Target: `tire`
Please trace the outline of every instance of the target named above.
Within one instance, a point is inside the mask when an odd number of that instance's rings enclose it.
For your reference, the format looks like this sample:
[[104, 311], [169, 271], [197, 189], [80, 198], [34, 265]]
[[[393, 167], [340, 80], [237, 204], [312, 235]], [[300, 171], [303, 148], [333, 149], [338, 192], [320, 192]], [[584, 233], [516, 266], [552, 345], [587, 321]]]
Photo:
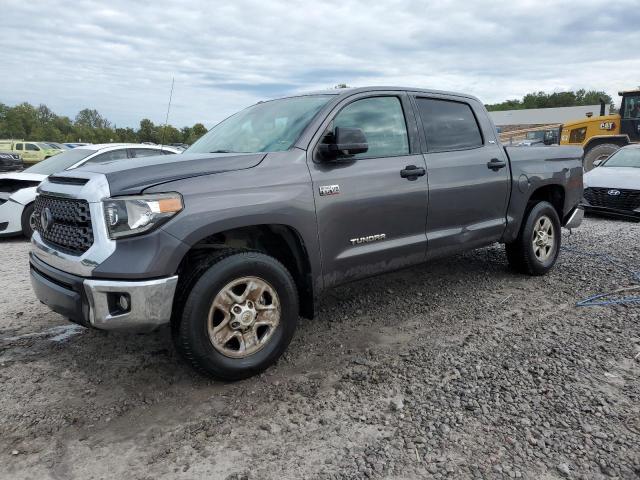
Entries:
[[589, 150], [584, 154], [583, 161], [583, 168], [585, 172], [592, 170], [594, 167], [594, 161], [601, 159], [605, 159], [607, 158], [620, 148], [620, 146], [615, 144], [602, 144], [594, 147]]
[[33, 233], [33, 224], [31, 218], [34, 212], [34, 204], [32, 203], [26, 206], [23, 210], [21, 218], [21, 222], [22, 234], [28, 239], [30, 239]]
[[[188, 282], [182, 287], [188, 291], [178, 292], [178, 299], [183, 293], [184, 303], [176, 314], [173, 329], [174, 341], [179, 352], [195, 369], [209, 376], [228, 381], [234, 381], [249, 377], [265, 370], [281, 356], [288, 346], [294, 334], [298, 321], [299, 303], [296, 285], [289, 271], [277, 260], [265, 254], [249, 251], [227, 250], [205, 261], [209, 263], [199, 277]], [[220, 340], [230, 335], [235, 335], [226, 341]]]
[[[556, 210], [550, 203], [543, 201], [534, 205], [529, 209], [521, 227], [519, 235], [514, 242], [506, 245], [506, 252], [509, 265], [514, 271], [534, 276], [544, 275], [555, 265], [561, 246], [561, 224]], [[539, 234], [542, 230], [546, 235]], [[537, 238], [538, 244], [534, 244]]]

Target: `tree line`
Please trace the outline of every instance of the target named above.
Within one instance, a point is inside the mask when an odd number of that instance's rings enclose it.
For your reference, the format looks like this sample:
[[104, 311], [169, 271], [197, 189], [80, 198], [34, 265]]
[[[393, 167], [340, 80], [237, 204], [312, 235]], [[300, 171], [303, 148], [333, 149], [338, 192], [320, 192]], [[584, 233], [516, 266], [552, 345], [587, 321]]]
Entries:
[[129, 127], [123, 128], [115, 126], [96, 110], [87, 108], [80, 111], [72, 121], [69, 117], [55, 114], [50, 108], [42, 104], [37, 107], [25, 102], [13, 107], [0, 103], [0, 139], [20, 139], [36, 141], [101, 143], [116, 142], [132, 143], [141, 142], [151, 142], [160, 144], [183, 143], [191, 144], [208, 131], [203, 124], [197, 123], [190, 127], [186, 126], [179, 129], [171, 125], [157, 125], [148, 119], [142, 119], [138, 129]]
[[576, 91], [546, 93], [541, 91], [527, 94], [521, 99], [508, 100], [498, 103], [485, 105], [489, 111], [497, 111], [541, 108], [566, 107], [576, 106], [598, 105], [601, 98], [609, 105], [613, 105], [613, 100], [606, 92], [602, 91], [580, 89]]

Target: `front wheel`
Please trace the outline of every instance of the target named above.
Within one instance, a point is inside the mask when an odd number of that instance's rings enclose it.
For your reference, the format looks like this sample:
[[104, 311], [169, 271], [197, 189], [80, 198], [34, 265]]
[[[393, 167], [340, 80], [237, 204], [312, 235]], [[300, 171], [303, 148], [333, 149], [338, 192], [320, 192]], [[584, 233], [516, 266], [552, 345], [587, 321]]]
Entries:
[[589, 171], [595, 168], [594, 162], [606, 160], [610, 156], [617, 151], [620, 147], [615, 144], [602, 144], [594, 147], [588, 150], [585, 154], [583, 160], [583, 168], [585, 172]]
[[507, 258], [510, 266], [516, 271], [530, 275], [537, 276], [546, 274], [555, 264], [561, 247], [561, 227], [559, 218], [555, 209], [550, 203], [543, 201], [534, 205], [529, 211], [523, 222], [519, 235], [515, 241], [506, 245]]
[[21, 218], [21, 226], [23, 235], [28, 239], [30, 239], [32, 235], [35, 228], [34, 206], [33, 202], [24, 208]]
[[221, 252], [195, 282], [188, 293], [177, 325], [174, 329], [174, 340], [179, 351], [192, 366], [203, 373], [225, 380], [237, 380], [251, 376], [266, 369], [280, 357], [291, 341], [298, 321], [298, 297], [295, 282], [286, 268], [274, 258], [257, 252]]

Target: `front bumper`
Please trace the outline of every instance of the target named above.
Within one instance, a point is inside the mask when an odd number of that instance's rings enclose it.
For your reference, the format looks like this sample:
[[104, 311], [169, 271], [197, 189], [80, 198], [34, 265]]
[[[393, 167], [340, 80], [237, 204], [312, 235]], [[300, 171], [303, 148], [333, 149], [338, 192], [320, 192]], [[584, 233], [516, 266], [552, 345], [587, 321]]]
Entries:
[[[177, 276], [141, 281], [131, 281], [90, 279], [70, 274], [54, 268], [41, 261], [33, 253], [30, 254], [31, 284], [38, 299], [54, 311], [81, 325], [106, 330], [131, 331], [150, 331], [170, 321], [175, 291], [178, 280]], [[123, 296], [125, 301], [120, 301]]]
[[0, 237], [18, 235], [22, 233], [22, 224], [21, 226], [22, 214], [25, 206], [10, 199], [0, 199]]

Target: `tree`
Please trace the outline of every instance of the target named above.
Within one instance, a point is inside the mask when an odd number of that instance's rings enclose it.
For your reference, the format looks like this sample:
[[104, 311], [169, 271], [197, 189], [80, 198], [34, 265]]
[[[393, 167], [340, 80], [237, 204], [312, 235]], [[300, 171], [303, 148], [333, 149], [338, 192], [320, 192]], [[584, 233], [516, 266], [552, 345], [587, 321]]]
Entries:
[[191, 129], [190, 134], [188, 141], [186, 143], [192, 144], [196, 141], [208, 131], [204, 125], [200, 123], [195, 123]]
[[106, 129], [111, 128], [110, 122], [100, 115], [98, 111], [94, 109], [85, 108], [78, 113], [75, 119], [75, 124], [96, 129]]
[[138, 140], [140, 142], [148, 142], [159, 143], [159, 140], [157, 132], [157, 128], [151, 120], [144, 118], [140, 123], [140, 127], [137, 134]]
[[613, 104], [613, 100], [606, 92], [592, 90], [588, 91], [581, 89], [577, 91], [557, 92], [549, 94], [541, 91], [528, 94], [524, 96], [522, 100], [509, 100], [496, 104], [485, 105], [489, 111], [497, 111], [542, 108], [567, 107], [574, 106], [594, 105], [598, 104], [601, 98], [608, 104]]

